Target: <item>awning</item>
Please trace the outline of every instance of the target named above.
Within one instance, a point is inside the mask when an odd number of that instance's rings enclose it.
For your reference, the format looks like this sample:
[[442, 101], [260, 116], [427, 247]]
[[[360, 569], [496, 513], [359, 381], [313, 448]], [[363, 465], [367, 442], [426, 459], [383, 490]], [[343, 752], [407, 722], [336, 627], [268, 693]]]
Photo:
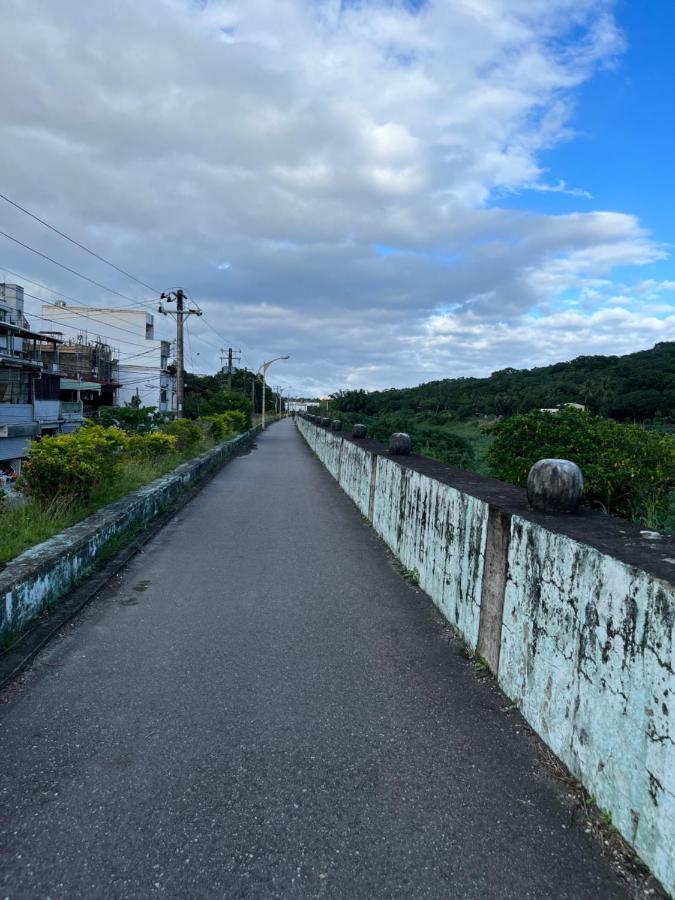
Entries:
[[7, 322], [0, 321], [0, 331], [11, 332], [21, 338], [38, 340], [55, 344], [61, 344], [64, 340], [52, 337], [52, 335], [35, 332], [27, 328]]
[[74, 379], [60, 378], [60, 387], [62, 390], [81, 391], [93, 391], [100, 393], [102, 388], [101, 383], [85, 381], [79, 381]]

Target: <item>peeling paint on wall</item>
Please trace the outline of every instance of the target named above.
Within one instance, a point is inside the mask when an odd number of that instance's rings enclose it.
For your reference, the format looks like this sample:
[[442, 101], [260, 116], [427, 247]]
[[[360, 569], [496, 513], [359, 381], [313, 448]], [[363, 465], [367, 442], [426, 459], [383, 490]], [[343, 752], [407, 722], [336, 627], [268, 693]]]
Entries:
[[297, 425], [311, 447], [362, 512], [406, 568], [419, 571], [419, 583], [471, 647], [493, 647], [491, 662], [503, 691], [519, 705], [527, 721], [612, 817], [613, 823], [671, 893], [675, 888], [675, 586], [568, 536], [543, 525], [504, 511], [499, 497], [493, 505], [360, 445], [299, 419]]
[[488, 508], [485, 503], [402, 466], [391, 460], [380, 457], [377, 462], [377, 483], [373, 516], [373, 526], [406, 568], [419, 571], [419, 586], [427, 593], [449, 621], [458, 628], [471, 648], [476, 649], [480, 618], [480, 600]]
[[675, 684], [675, 594], [667, 585], [571, 539], [514, 516], [508, 562], [509, 576], [505, 592], [499, 682], [507, 694], [519, 703], [524, 716], [557, 755], [597, 799], [599, 806], [612, 812], [612, 822], [631, 843], [666, 885], [675, 885], [675, 731], [673, 715]]

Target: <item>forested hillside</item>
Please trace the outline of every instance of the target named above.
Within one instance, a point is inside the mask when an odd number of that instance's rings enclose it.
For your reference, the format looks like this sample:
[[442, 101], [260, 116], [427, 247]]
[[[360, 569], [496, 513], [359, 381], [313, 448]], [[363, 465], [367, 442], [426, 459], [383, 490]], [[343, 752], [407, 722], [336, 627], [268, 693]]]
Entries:
[[647, 350], [623, 356], [581, 356], [571, 361], [532, 369], [503, 369], [486, 378], [457, 378], [425, 383], [413, 388], [388, 390], [368, 393], [364, 391], [342, 391], [336, 396], [335, 408], [345, 412], [359, 412], [373, 417], [388, 413], [423, 413], [460, 420], [483, 416], [509, 416], [535, 409], [552, 407], [571, 402], [582, 404], [592, 412], [622, 421], [675, 420], [675, 342], [662, 342]]

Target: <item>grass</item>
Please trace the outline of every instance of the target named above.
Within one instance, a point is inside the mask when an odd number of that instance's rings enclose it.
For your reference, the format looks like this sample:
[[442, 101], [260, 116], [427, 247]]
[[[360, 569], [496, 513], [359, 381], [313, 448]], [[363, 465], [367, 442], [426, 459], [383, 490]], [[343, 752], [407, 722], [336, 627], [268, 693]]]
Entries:
[[[0, 507], [0, 565], [3, 565], [27, 549], [55, 535], [103, 507], [176, 468], [180, 464], [213, 447], [215, 442], [204, 440], [189, 451], [182, 453], [172, 453], [153, 461], [123, 460], [113, 480], [104, 482], [93, 491], [89, 504], [78, 504], [63, 496], [56, 496], [46, 503], [28, 500], [22, 505]], [[234, 435], [223, 436], [222, 441], [229, 439]]]
[[469, 419], [461, 421], [447, 423], [446, 430], [466, 440], [471, 444], [474, 454], [474, 463], [470, 468], [478, 474], [486, 476], [490, 474], [487, 458], [487, 454], [493, 442], [494, 438], [483, 429], [490, 423], [485, 419]]
[[406, 568], [404, 570], [404, 576], [412, 586], [417, 586], [420, 584], [420, 574], [417, 568], [410, 569]]

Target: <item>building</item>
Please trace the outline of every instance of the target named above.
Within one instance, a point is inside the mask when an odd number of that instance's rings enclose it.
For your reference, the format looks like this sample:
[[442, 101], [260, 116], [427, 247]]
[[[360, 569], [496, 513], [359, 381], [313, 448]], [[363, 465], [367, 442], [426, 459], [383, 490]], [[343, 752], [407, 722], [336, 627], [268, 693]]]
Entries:
[[[79, 335], [74, 339], [64, 340], [58, 347], [55, 362], [61, 377], [61, 399], [65, 401], [84, 401], [84, 416], [95, 416], [100, 406], [117, 406], [117, 391], [120, 386], [118, 369], [119, 363], [113, 350], [109, 345], [95, 339], [87, 341], [83, 335]], [[43, 364], [51, 362], [50, 345], [44, 344], [41, 349]], [[62, 334], [58, 332], [49, 332], [60, 338]]]
[[540, 412], [559, 413], [561, 409], [565, 408], [569, 408], [576, 409], [582, 411], [586, 411], [586, 406], [575, 402], [567, 402], [562, 404], [558, 407], [550, 408], [543, 408], [539, 409]]
[[59, 339], [32, 331], [24, 314], [23, 289], [18, 285], [0, 284], [0, 471], [4, 474], [18, 475], [30, 441], [40, 433], [52, 433], [61, 429], [63, 420], [60, 397], [60, 377], [55, 363], [42, 363], [41, 346], [50, 345], [52, 360], [56, 358]]
[[317, 401], [315, 400], [308, 400], [300, 398], [291, 398], [284, 400], [284, 406], [287, 411], [292, 412], [307, 412], [310, 405], [316, 405]]
[[75, 329], [86, 338], [88, 334], [96, 336], [96, 342], [109, 347], [119, 346], [125, 349], [119, 353], [116, 380], [116, 395], [117, 405], [129, 405], [137, 403], [143, 406], [153, 406], [163, 412], [175, 411], [175, 377], [170, 368], [170, 357], [171, 345], [169, 341], [154, 339], [154, 315], [139, 309], [114, 309], [70, 306], [63, 301], [57, 306], [43, 307], [43, 315], [66, 328]]

